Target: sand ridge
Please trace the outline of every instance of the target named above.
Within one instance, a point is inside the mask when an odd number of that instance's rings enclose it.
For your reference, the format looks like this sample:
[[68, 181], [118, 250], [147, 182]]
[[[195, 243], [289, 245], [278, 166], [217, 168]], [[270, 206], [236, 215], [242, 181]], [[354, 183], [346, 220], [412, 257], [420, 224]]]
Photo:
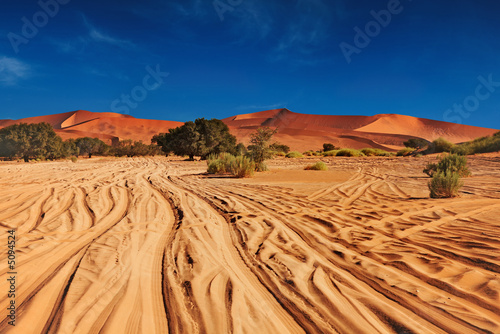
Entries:
[[[500, 213], [499, 157], [485, 156], [470, 158], [474, 177], [467, 179], [461, 198], [449, 200], [430, 200], [425, 187], [426, 179], [420, 171], [429, 159], [368, 158], [364, 159], [335, 158], [325, 159], [335, 177], [320, 179], [318, 172], [301, 170], [310, 159], [270, 161], [271, 171], [244, 180], [206, 177], [204, 162], [170, 161], [166, 158], [84, 159], [75, 164], [57, 162], [37, 164], [4, 163], [0, 165], [0, 233], [4, 241], [7, 229], [17, 228], [18, 311], [16, 328], [6, 324], [7, 282], [0, 282], [0, 332], [5, 333], [230, 333], [496, 333], [500, 331], [500, 237], [498, 217]], [[0, 275], [6, 275], [6, 252], [0, 253]]]

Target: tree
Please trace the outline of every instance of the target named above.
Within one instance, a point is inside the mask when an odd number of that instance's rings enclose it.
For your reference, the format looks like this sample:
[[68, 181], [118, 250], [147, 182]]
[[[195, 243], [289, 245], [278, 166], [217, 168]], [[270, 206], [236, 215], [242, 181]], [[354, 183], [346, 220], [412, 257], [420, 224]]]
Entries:
[[236, 138], [230, 134], [229, 129], [222, 121], [215, 119], [208, 120], [202, 118], [194, 120], [195, 122], [190, 121], [179, 127], [170, 129], [168, 133], [155, 135], [151, 141], [159, 146], [165, 154], [173, 153], [179, 156], [187, 155], [192, 161], [196, 155], [204, 159], [211, 154], [217, 154], [223, 152], [236, 153]]
[[93, 154], [98, 154], [102, 155], [107, 153], [109, 150], [109, 146], [99, 139], [97, 138], [84, 137], [76, 139], [75, 143], [79, 150], [79, 154], [87, 154], [90, 159]]
[[334, 146], [333, 144], [329, 143], [324, 143], [323, 146], [323, 152], [333, 151], [334, 150], [338, 150], [339, 148]]
[[427, 140], [420, 138], [412, 138], [402, 143], [406, 146], [404, 147], [412, 148], [416, 149], [416, 150], [425, 148], [426, 147], [430, 144], [429, 143]]
[[265, 165], [263, 164], [265, 160], [271, 158], [273, 154], [270, 142], [273, 136], [277, 131], [277, 129], [272, 129], [268, 127], [261, 127], [263, 128], [258, 128], [256, 132], [251, 134], [251, 145], [248, 146], [248, 153], [255, 162], [257, 171], [266, 170]]
[[61, 138], [57, 135], [50, 124], [46, 123], [38, 123], [30, 124], [23, 123], [13, 125], [0, 129], [0, 156], [13, 158], [14, 157], [22, 157], [27, 163], [30, 158], [48, 158], [54, 159], [62, 157], [63, 142]]

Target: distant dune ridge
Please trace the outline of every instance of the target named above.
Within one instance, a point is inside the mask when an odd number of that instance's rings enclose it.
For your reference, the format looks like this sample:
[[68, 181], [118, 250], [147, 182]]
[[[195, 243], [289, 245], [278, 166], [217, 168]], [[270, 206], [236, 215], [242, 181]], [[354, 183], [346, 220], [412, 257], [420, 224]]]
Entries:
[[[278, 127], [278, 132], [274, 139], [296, 150], [321, 149], [323, 143], [328, 142], [340, 147], [359, 148], [369, 147], [393, 150], [400, 148], [405, 140], [416, 137], [431, 141], [439, 137], [443, 137], [452, 142], [457, 143], [471, 140], [478, 137], [491, 135], [499, 130], [464, 125], [395, 114], [384, 114], [368, 116], [313, 115], [296, 113], [284, 108], [234, 116], [223, 119], [238, 140], [248, 144], [251, 133], [261, 126]], [[64, 139], [89, 136], [96, 137], [108, 142], [119, 139], [140, 140], [148, 144], [154, 134], [167, 132], [171, 128], [182, 125], [182, 122], [141, 119], [132, 116], [108, 112], [103, 113], [78, 110], [71, 112], [13, 120], [0, 120], [0, 128], [13, 124], [46, 122], [52, 125], [57, 133]]]

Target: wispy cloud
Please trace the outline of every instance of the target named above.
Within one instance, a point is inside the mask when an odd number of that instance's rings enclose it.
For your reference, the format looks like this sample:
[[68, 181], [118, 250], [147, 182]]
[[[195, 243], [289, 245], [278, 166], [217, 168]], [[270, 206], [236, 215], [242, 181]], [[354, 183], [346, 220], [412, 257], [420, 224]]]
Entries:
[[84, 14], [83, 16], [84, 23], [88, 30], [88, 35], [92, 41], [100, 43], [106, 43], [117, 46], [123, 48], [127, 48], [134, 47], [134, 44], [132, 42], [122, 39], [114, 37], [108, 34], [106, 34], [99, 30], [87, 20]]
[[21, 80], [26, 78], [29, 74], [30, 66], [17, 59], [4, 56], [0, 56], [0, 84], [6, 86], [10, 86], [15, 85]]

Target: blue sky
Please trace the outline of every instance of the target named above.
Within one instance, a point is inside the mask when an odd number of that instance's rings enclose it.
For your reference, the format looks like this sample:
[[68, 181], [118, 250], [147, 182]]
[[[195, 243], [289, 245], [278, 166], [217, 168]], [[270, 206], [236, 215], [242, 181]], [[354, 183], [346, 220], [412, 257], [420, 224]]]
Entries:
[[187, 121], [200, 117], [217, 118], [284, 107], [296, 112], [314, 114], [367, 115], [395, 113], [500, 129], [500, 3], [489, 0], [421, 1], [400, 0], [378, 1], [358, 0], [294, 0], [282, 1], [220, 0], [146, 1], [118, 0], [99, 1], [87, 0], [3, 1], [0, 13], [0, 118], [20, 118], [82, 109], [99, 112], [117, 111], [141, 118]]

